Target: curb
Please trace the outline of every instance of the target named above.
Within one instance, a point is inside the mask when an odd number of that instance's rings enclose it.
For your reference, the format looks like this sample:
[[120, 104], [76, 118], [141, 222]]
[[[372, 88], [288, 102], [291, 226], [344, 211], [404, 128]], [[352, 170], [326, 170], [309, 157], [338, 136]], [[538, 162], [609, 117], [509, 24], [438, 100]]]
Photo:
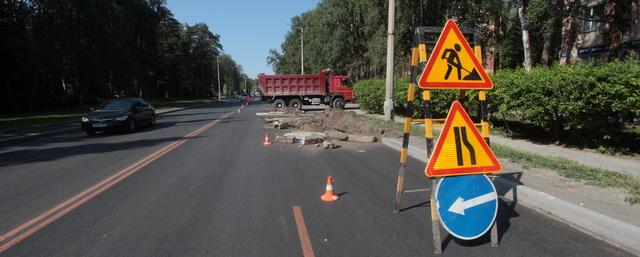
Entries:
[[[503, 198], [516, 202], [525, 206], [542, 212], [553, 218], [594, 237], [636, 255], [640, 256], [640, 227], [618, 220], [586, 208], [571, 203], [548, 194], [523, 185], [504, 177], [496, 176], [494, 182], [498, 194], [503, 196]], [[409, 156], [423, 162], [426, 158], [427, 154], [426, 150], [421, 149], [417, 147], [409, 145]], [[390, 138], [382, 138], [382, 143], [390, 148], [400, 151], [402, 146], [402, 141]]]
[[[74, 130], [78, 130], [77, 122], [68, 122], [59, 125], [54, 129], [46, 129], [34, 132], [28, 133], [24, 135], [9, 137], [2, 139], [0, 139], [0, 143], [10, 142], [23, 140], [31, 138], [42, 137], [52, 135], [60, 135]], [[191, 108], [195, 108], [212, 104], [218, 103], [216, 100], [211, 102], [205, 103], [186, 107], [182, 107], [168, 110], [164, 111], [156, 112], [156, 115], [160, 115], [179, 111]]]

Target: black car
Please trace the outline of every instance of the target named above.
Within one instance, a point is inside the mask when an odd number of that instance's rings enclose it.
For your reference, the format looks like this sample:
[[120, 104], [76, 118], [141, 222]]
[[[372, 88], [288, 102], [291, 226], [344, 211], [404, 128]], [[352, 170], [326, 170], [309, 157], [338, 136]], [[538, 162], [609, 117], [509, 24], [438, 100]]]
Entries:
[[106, 102], [82, 118], [81, 124], [82, 130], [89, 135], [93, 135], [99, 131], [121, 131], [134, 132], [137, 127], [154, 125], [156, 120], [156, 114], [154, 108], [144, 100], [139, 98], [126, 98], [122, 99], [114, 99]]

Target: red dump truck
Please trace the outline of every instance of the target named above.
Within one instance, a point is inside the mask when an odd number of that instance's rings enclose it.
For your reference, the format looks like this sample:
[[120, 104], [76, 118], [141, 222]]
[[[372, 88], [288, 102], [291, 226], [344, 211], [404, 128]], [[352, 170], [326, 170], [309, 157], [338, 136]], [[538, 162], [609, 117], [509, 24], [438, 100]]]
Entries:
[[266, 75], [262, 73], [258, 75], [259, 86], [263, 98], [272, 103], [275, 110], [280, 111], [287, 107], [294, 109], [301, 109], [303, 105], [312, 105], [327, 104], [332, 107], [343, 109], [347, 102], [355, 102], [355, 98], [352, 88], [352, 82], [350, 76], [332, 76], [328, 69], [316, 74], [294, 75]]

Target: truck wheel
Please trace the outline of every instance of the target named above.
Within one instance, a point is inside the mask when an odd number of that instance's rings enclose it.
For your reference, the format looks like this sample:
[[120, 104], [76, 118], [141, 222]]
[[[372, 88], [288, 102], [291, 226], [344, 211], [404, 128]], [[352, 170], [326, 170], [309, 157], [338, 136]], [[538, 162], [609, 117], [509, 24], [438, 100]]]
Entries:
[[337, 98], [333, 100], [333, 107], [336, 108], [340, 109], [344, 109], [346, 104], [345, 100], [341, 98]]
[[282, 99], [278, 99], [274, 101], [273, 106], [275, 111], [280, 111], [284, 110], [286, 106], [286, 102]]
[[301, 100], [299, 99], [293, 99], [289, 102], [289, 106], [291, 109], [300, 110], [302, 109], [302, 105], [303, 105]]

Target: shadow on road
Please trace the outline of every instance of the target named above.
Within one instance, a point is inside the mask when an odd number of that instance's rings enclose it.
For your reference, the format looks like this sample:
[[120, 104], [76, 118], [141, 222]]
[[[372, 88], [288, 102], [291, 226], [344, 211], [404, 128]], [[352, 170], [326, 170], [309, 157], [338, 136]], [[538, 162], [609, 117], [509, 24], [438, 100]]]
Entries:
[[430, 205], [430, 201], [428, 200], [417, 204], [412, 205], [398, 210], [398, 212], [402, 212], [415, 208], [422, 208], [429, 207]]
[[123, 142], [88, 144], [47, 148], [43, 149], [26, 149], [9, 152], [0, 155], [0, 167], [29, 163], [50, 161], [65, 158], [67, 157], [91, 154], [96, 154], [119, 151], [128, 150], [135, 148], [154, 146], [182, 139], [182, 137], [165, 137], [167, 138], [147, 139]]
[[[511, 219], [519, 217], [519, 213], [515, 211], [516, 202], [512, 202], [508, 203], [502, 200], [499, 200], [499, 205], [498, 212], [496, 218], [498, 233], [498, 242], [502, 241], [503, 236], [507, 233], [511, 225]], [[451, 241], [455, 241], [459, 245], [467, 247], [473, 247], [481, 245], [488, 244], [491, 242], [490, 236], [490, 232], [486, 232], [483, 236], [474, 240], [464, 240], [456, 238], [451, 235], [447, 235], [442, 243], [442, 247], [443, 253]]]

